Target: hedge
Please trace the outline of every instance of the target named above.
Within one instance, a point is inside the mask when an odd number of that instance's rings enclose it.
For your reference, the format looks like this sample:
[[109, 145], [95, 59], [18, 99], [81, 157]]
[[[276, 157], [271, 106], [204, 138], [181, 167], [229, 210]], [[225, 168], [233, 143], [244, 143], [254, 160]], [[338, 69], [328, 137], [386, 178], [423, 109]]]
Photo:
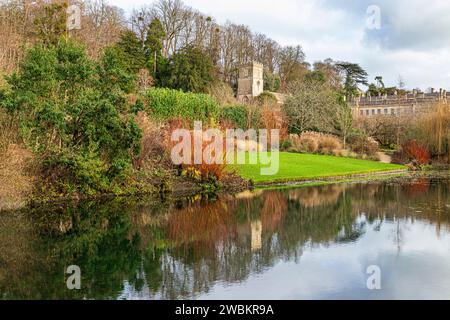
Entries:
[[215, 99], [209, 95], [205, 94], [189, 93], [171, 89], [163, 88], [152, 88], [146, 93], [147, 104], [146, 111], [151, 116], [158, 119], [165, 120], [175, 118], [181, 118], [194, 121], [202, 121], [207, 122], [212, 118], [216, 119], [219, 115], [219, 105]]

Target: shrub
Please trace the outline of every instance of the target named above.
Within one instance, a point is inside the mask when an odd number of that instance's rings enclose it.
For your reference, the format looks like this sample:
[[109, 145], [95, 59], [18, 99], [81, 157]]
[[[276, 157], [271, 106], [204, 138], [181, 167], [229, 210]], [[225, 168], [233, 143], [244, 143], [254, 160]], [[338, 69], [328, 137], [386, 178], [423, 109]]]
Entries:
[[227, 84], [227, 83], [218, 81], [214, 83], [208, 88], [207, 93], [211, 95], [219, 104], [224, 106], [233, 105], [237, 103], [237, 101], [234, 95], [233, 89]]
[[193, 121], [202, 121], [206, 123], [212, 118], [217, 118], [219, 114], [219, 105], [210, 95], [204, 94], [186, 93], [177, 90], [162, 88], [151, 88], [146, 94], [147, 103], [146, 112], [153, 118], [161, 120], [167, 120], [173, 118], [181, 118]]
[[366, 155], [370, 158], [376, 158], [376, 156], [379, 151], [379, 146], [378, 142], [362, 133], [354, 133], [349, 136], [348, 141], [351, 150], [356, 153], [360, 155]]
[[332, 154], [340, 150], [342, 150], [342, 145], [339, 139], [336, 137], [328, 135], [322, 135], [319, 140], [319, 146], [318, 144], [319, 153], [324, 154]]
[[268, 91], [265, 91], [259, 95], [256, 99], [256, 100], [259, 104], [266, 105], [272, 105], [277, 104], [277, 99], [275, 96], [275, 95]]
[[431, 157], [430, 153], [428, 149], [425, 145], [421, 145], [416, 142], [418, 141], [413, 140], [409, 141], [402, 145], [402, 149], [405, 153], [410, 159], [411, 160], [416, 160], [418, 163], [422, 165], [427, 164], [430, 162]]
[[227, 122], [231, 122], [235, 128], [247, 129], [248, 123], [248, 111], [246, 106], [244, 105], [235, 105], [233, 106], [228, 106], [224, 107], [221, 109], [220, 118], [222, 122], [227, 121]]
[[318, 150], [318, 145], [317, 141], [313, 138], [308, 137], [304, 137], [300, 139], [299, 146], [299, 150], [310, 153], [316, 153]]
[[291, 149], [293, 146], [293, 145], [292, 141], [288, 139], [289, 140], [284, 140], [281, 144], [280, 149], [284, 151]]
[[270, 130], [275, 129], [279, 130], [280, 139], [284, 139], [287, 137], [288, 133], [287, 123], [283, 114], [279, 106], [275, 106], [263, 105], [260, 112], [260, 128]]
[[[194, 164], [195, 146], [193, 142], [191, 145], [191, 156], [190, 163], [182, 164], [177, 168], [182, 170], [182, 175], [200, 180], [204, 182], [219, 181], [223, 179], [226, 174], [226, 155], [224, 152], [221, 163], [216, 163], [211, 159], [205, 159], [205, 156], [211, 155], [204, 150], [209, 146], [210, 142], [204, 140], [202, 147], [202, 164]], [[177, 141], [171, 141], [171, 134], [174, 129], [187, 128], [186, 123], [183, 119], [172, 119], [162, 130], [164, 137], [164, 147], [167, 153], [170, 154], [174, 146], [180, 142]], [[191, 137], [191, 141], [194, 141], [193, 131], [191, 129], [190, 133]], [[223, 145], [225, 146], [226, 141], [223, 141]]]
[[127, 103], [126, 95], [131, 89], [134, 77], [128, 73], [114, 50], [105, 50], [104, 54], [97, 62], [88, 58], [84, 48], [71, 40], [61, 39], [56, 46], [45, 47], [37, 46], [29, 50], [26, 57], [17, 72], [7, 79], [12, 89], [0, 103], [11, 114], [17, 115], [20, 121], [21, 134], [26, 143], [48, 164], [48, 168], [56, 168], [53, 172], [49, 170], [49, 175], [53, 176], [59, 171], [62, 175], [50, 180], [58, 184], [62, 193], [65, 181], [75, 185], [77, 191], [91, 193], [105, 190], [105, 186], [120, 178], [131, 163], [131, 154], [139, 151], [140, 131], [129, 113], [130, 107]]
[[290, 138], [293, 142], [294, 148], [301, 152], [310, 153], [317, 153], [326, 155], [333, 154], [339, 154], [339, 151], [342, 150], [342, 144], [339, 138], [332, 135], [325, 134], [313, 132], [305, 132], [300, 135], [291, 135]]
[[39, 192], [45, 192], [47, 186], [51, 186], [51, 191], [56, 195], [68, 193], [79, 193], [87, 195], [92, 195], [98, 192], [111, 191], [110, 182], [107, 177], [108, 166], [105, 162], [99, 159], [94, 153], [90, 152], [74, 154], [70, 154], [65, 152], [60, 152], [45, 155], [41, 160], [42, 166], [40, 174], [41, 178], [37, 186]]
[[[201, 180], [205, 182], [218, 181], [222, 180], [226, 173], [225, 168], [226, 170], [226, 156], [224, 153], [221, 163], [216, 163], [212, 161], [214, 159], [203, 159], [202, 163], [200, 164], [189, 165], [189, 164], [182, 166], [185, 172], [192, 172], [196, 173]], [[192, 149], [191, 153], [192, 155], [192, 159], [191, 163], [194, 163], [194, 146], [192, 143]], [[202, 147], [202, 151], [205, 156], [204, 150], [208, 145], [208, 143], [204, 142]]]
[[136, 122], [142, 133], [141, 144], [140, 151], [141, 149], [140, 155], [133, 155], [133, 164], [134, 168], [139, 169], [143, 168], [148, 169], [152, 166], [153, 163], [161, 164], [167, 154], [164, 143], [165, 143], [164, 138], [165, 138], [160, 125], [151, 120], [144, 112], [139, 112], [136, 117]]

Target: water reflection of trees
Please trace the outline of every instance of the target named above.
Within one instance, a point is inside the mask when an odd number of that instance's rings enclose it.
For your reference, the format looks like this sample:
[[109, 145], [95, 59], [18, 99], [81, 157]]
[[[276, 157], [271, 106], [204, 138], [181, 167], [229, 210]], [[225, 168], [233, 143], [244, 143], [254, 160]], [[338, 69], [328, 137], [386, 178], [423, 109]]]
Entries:
[[[325, 186], [281, 191], [267, 191], [212, 200], [165, 202], [156, 201], [138, 202], [119, 200], [69, 205], [50, 209], [38, 209], [0, 215], [0, 293], [3, 298], [115, 298], [128, 295], [129, 291], [146, 298], [173, 298], [192, 297], [209, 291], [216, 282], [230, 283], [243, 281], [253, 274], [263, 272], [281, 260], [299, 260], [305, 246], [328, 245], [332, 243], [357, 241], [365, 231], [368, 223], [375, 229], [380, 227], [384, 221], [425, 220], [436, 225], [437, 230], [449, 229], [450, 191], [448, 182], [438, 182], [426, 179], [403, 185], [381, 183]], [[63, 270], [73, 263], [82, 268], [82, 291], [66, 290]], [[358, 219], [363, 214], [367, 219]]]

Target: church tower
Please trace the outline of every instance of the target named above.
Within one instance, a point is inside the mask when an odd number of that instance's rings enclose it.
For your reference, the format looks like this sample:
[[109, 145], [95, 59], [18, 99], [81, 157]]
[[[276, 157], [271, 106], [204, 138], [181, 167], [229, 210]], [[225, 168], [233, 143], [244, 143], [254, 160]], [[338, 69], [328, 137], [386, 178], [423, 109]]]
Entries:
[[263, 71], [263, 65], [257, 62], [253, 62], [250, 66], [244, 66], [239, 69], [238, 90], [237, 97], [238, 101], [243, 102], [247, 102], [263, 93], [264, 88]]

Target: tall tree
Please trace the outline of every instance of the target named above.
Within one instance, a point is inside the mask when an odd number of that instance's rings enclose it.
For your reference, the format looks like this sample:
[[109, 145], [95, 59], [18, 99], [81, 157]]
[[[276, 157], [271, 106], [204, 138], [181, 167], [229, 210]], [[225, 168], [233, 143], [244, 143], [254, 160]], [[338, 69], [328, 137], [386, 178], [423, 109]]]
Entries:
[[[86, 45], [86, 49], [89, 56], [93, 58], [99, 58], [105, 48], [112, 46], [119, 41], [120, 37], [127, 28], [126, 23], [125, 15], [122, 9], [108, 4], [107, 0], [86, 0], [80, 5], [82, 9], [81, 26], [81, 30], [71, 30], [69, 35], [79, 40]], [[71, 1], [72, 5], [75, 2]]]
[[52, 45], [56, 45], [59, 40], [67, 31], [66, 27], [67, 15], [67, 3], [50, 3], [44, 5], [42, 9], [38, 12], [38, 16], [35, 18], [34, 23], [36, 27], [36, 33], [38, 38], [43, 44], [47, 46]]
[[148, 28], [147, 37], [145, 41], [145, 50], [147, 61], [147, 65], [152, 74], [154, 78], [157, 78], [157, 73], [165, 60], [162, 54], [163, 46], [163, 39], [165, 38], [166, 34], [160, 20], [158, 18], [154, 18], [150, 23]]
[[325, 76], [325, 80], [330, 86], [336, 90], [338, 90], [341, 88], [342, 78], [338, 69], [335, 64], [335, 63], [332, 59], [328, 58], [322, 61], [318, 61], [314, 63], [314, 71], [320, 71]]
[[127, 63], [127, 68], [131, 73], [138, 74], [139, 70], [146, 67], [146, 57], [144, 49], [140, 41], [134, 32], [130, 30], [125, 30], [122, 34], [119, 41], [115, 46], [122, 54], [123, 60]]
[[292, 94], [285, 103], [282, 108], [288, 120], [289, 126], [289, 130], [293, 133], [300, 133], [304, 131], [313, 130], [328, 132], [333, 132], [335, 129], [335, 123], [336, 111], [339, 104], [338, 94], [332, 88], [322, 81], [305, 81], [301, 80], [291, 84], [289, 90]]
[[211, 60], [208, 55], [198, 48], [192, 46], [188, 46], [172, 56], [169, 62], [168, 69], [163, 81], [163, 85], [169, 87], [182, 90], [186, 92], [205, 92], [208, 87], [213, 81], [214, 67]]
[[357, 94], [358, 88], [358, 84], [368, 85], [367, 79], [368, 75], [366, 71], [357, 64], [346, 62], [337, 62], [336, 67], [343, 73], [344, 83], [344, 89], [347, 99], [351, 99], [351, 97]]
[[281, 49], [279, 53], [279, 74], [281, 79], [281, 83], [282, 89], [286, 90], [290, 83], [293, 83], [302, 79], [307, 72], [309, 65], [305, 61], [305, 55], [301, 46], [288, 46]]

